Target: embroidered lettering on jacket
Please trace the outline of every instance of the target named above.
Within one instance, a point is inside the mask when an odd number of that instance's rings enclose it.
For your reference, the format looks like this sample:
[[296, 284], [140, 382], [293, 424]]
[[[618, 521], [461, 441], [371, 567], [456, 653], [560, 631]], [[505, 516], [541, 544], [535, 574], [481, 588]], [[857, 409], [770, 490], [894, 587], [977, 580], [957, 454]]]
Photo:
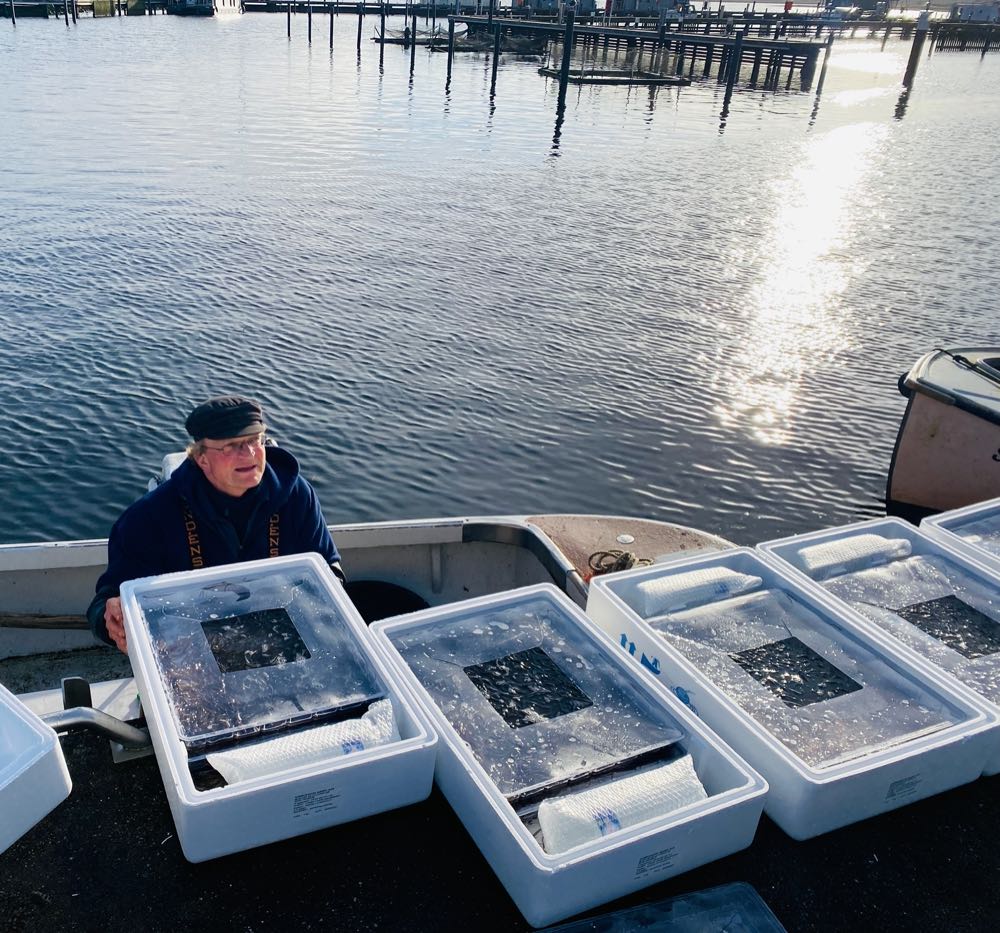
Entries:
[[269, 556], [274, 557], [279, 556], [279, 528], [278, 530], [279, 517], [278, 513], [274, 513], [269, 519], [268, 530]]
[[[197, 524], [189, 507], [183, 504], [184, 524], [186, 536], [192, 568], [197, 569], [204, 566], [204, 560], [197, 528]], [[279, 514], [275, 513], [269, 518], [267, 527], [269, 556], [274, 557], [279, 556], [280, 539], [279, 534]]]

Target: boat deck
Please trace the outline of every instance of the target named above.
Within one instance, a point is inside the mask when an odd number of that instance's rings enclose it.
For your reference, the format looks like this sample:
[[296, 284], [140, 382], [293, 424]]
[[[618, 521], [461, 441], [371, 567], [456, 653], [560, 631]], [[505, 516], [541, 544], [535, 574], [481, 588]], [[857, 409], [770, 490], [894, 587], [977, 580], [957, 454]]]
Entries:
[[[154, 758], [148, 757], [112, 765], [107, 740], [79, 733], [64, 738], [63, 745], [74, 786], [69, 798], [1, 856], [0, 913], [5, 929], [19, 933], [59, 929], [129, 930], [178, 929], [241, 930], [300, 929], [457, 931], [530, 929], [438, 790], [425, 803], [212, 861], [191, 865], [182, 856]], [[788, 931], [911, 930], [981, 931], [1000, 928], [1000, 891], [995, 883], [1000, 862], [994, 834], [1000, 823], [1000, 778], [995, 776], [806, 842], [794, 842], [764, 817], [751, 848], [589, 912], [593, 916], [733, 881], [751, 883]]]

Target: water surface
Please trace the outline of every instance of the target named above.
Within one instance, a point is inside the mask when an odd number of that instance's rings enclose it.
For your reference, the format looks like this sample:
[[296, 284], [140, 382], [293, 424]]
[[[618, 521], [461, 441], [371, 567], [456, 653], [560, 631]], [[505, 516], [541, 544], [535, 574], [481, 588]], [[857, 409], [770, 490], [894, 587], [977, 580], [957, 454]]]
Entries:
[[164, 17], [0, 23], [0, 429], [6, 448], [0, 467], [3, 542], [104, 536], [119, 511], [141, 492], [163, 453], [182, 447], [185, 412], [209, 394], [236, 391], [261, 397], [277, 438], [298, 455], [332, 522], [543, 511], [609, 512], [682, 521], [747, 543], [878, 514], [902, 400], [896, 377], [932, 346], [1000, 341], [996, 310], [1000, 54], [939, 53], [923, 58], [912, 95], [900, 96], [909, 43], [839, 40], [822, 91], [738, 89], [724, 110], [722, 86], [710, 78], [686, 88], [571, 87], [564, 116], [557, 118], [556, 85], [537, 75], [538, 60], [502, 59], [493, 99], [488, 55], [459, 56], [446, 88], [446, 56], [418, 49], [411, 79], [408, 51], [390, 46], [381, 69], [368, 16], [360, 62], [355, 51], [356, 17], [337, 17], [334, 53], [327, 48], [327, 18], [317, 15], [310, 48], [302, 15], [286, 40], [284, 16], [226, 15], [207, 20]]

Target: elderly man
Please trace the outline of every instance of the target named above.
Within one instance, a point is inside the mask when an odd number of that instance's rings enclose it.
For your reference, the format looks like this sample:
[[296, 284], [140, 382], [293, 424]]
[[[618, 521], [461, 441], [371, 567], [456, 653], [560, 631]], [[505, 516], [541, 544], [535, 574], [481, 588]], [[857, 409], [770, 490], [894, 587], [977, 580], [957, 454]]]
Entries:
[[291, 454], [278, 447], [265, 447], [265, 427], [261, 405], [252, 400], [233, 395], [211, 398], [193, 410], [184, 425], [194, 441], [187, 447], [187, 459], [160, 485], [126, 509], [112, 528], [108, 549], [108, 568], [98, 580], [95, 596], [86, 614], [93, 632], [100, 639], [127, 652], [119, 588], [124, 581], [141, 577], [288, 554], [318, 551], [343, 582], [339, 554], [330, 535], [313, 488], [300, 473], [298, 463]]

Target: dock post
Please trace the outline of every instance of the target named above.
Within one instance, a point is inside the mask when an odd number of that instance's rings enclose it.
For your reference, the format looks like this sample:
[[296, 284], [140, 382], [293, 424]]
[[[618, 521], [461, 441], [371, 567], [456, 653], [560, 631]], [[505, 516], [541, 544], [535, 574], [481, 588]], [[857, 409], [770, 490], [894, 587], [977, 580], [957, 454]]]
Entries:
[[[502, 28], [497, 24], [493, 29], [494, 34], [492, 70], [490, 94], [491, 97], [495, 96], [495, 91], [501, 43]], [[491, 9], [492, 7], [492, 0], [491, 1]]]
[[752, 69], [750, 79], [750, 85], [755, 87], [757, 83], [763, 52], [762, 48], [755, 49]]
[[329, 47], [331, 51], [333, 51], [334, 45], [334, 22], [335, 18], [334, 13], [334, 5], [332, 2], [328, 4], [329, 10]]
[[833, 37], [832, 32], [828, 37], [827, 41], [819, 78], [817, 85], [817, 96], [821, 93], [825, 79], [828, 61], [832, 47]]
[[880, 50], [884, 50], [892, 28], [891, 24], [886, 26], [882, 41]]
[[69, 24], [68, 0], [63, 0], [64, 11], [64, 15], [65, 23], [68, 28]]
[[560, 80], [558, 104], [560, 108], [564, 107], [569, 74], [574, 34], [575, 0], [569, 0], [564, 7], [566, 19], [563, 40], [563, 53], [560, 74]]
[[929, 14], [924, 10], [919, 16], [907, 66], [903, 81], [903, 85], [908, 88], [912, 86], [923, 45], [926, 38], [929, 26]]
[[492, 31], [493, 27], [494, 5], [495, 0], [489, 0], [488, 11], [487, 23], [487, 27], [488, 31]]
[[287, 37], [290, 41], [291, 35], [291, 18], [292, 0], [288, 0], [288, 2], [286, 5], [287, 29]]
[[731, 93], [741, 67], [743, 40], [743, 33], [737, 33], [734, 47], [733, 47], [727, 75], [727, 81], [726, 92], [727, 96]]
[[357, 50], [360, 56], [362, 40], [362, 29], [364, 13], [364, 7], [363, 3], [358, 3], [358, 17], [357, 40]]
[[379, 60], [380, 72], [384, 64], [384, 57], [386, 41], [385, 40], [385, 27], [386, 9], [384, 0], [380, 5], [380, 32], [379, 55]]
[[992, 25], [988, 30], [985, 38], [983, 47], [981, 55], [981, 58], [984, 57], [990, 46], [993, 30]]
[[450, 84], [454, 51], [455, 31], [455, 26], [454, 19], [449, 16], [448, 41], [447, 76], [446, 82]]
[[413, 74], [415, 66], [415, 57], [417, 30], [417, 14], [414, 12], [412, 16], [410, 42], [410, 74]]
[[79, 13], [77, 5], [77, 0], [71, 0], [71, 13], [74, 24], [77, 24], [79, 19]]
[[307, 41], [311, 46], [312, 36], [312, 17], [311, 0], [307, 0]]

